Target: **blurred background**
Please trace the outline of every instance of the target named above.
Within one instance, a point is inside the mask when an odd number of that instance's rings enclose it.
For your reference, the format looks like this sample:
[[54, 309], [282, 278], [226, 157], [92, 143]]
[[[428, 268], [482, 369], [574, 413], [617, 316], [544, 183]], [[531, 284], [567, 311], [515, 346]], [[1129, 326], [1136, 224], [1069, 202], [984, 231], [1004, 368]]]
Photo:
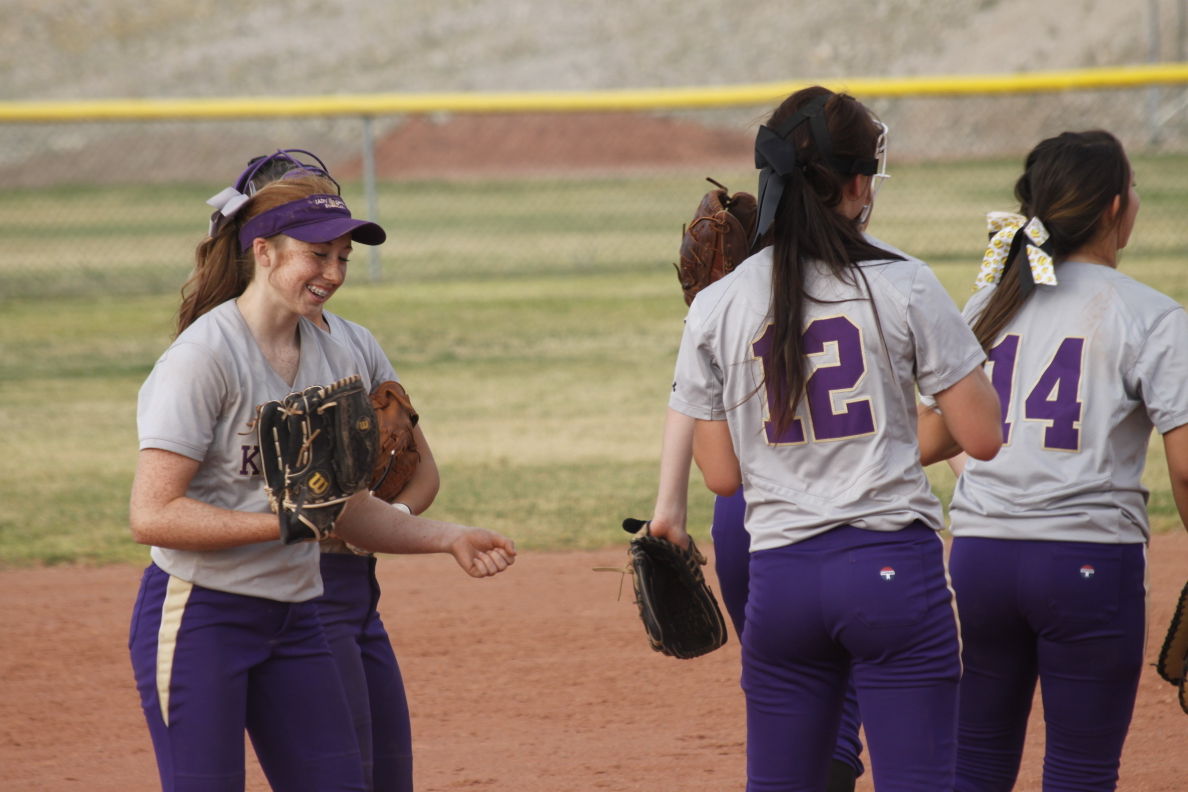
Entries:
[[[837, 0], [828, 3], [688, 0], [611, 0], [598, 4], [528, 0], [267, 0], [256, 2], [160, 0], [148, 5], [120, 0], [8, 0], [0, 6], [0, 99], [18, 103], [105, 99], [277, 99], [385, 94], [605, 92], [818, 81], [840, 90], [861, 78], [1019, 74], [1184, 60], [1186, 0]], [[201, 200], [232, 181], [250, 157], [282, 147], [310, 148], [327, 160], [358, 214], [372, 213], [392, 225], [393, 239], [368, 262], [369, 279], [449, 277], [484, 256], [504, 276], [521, 267], [668, 267], [680, 224], [711, 175], [735, 189], [755, 190], [751, 150], [755, 127], [781, 96], [761, 104], [603, 112], [333, 114], [139, 121], [0, 122], [0, 233], [8, 244], [0, 268], [0, 300], [34, 295], [172, 291], [184, 276], [209, 211]], [[860, 96], [890, 125], [891, 179], [872, 231], [931, 261], [977, 256], [984, 211], [1011, 208], [1010, 186], [1025, 151], [1042, 137], [1067, 129], [1103, 127], [1119, 135], [1132, 153], [1148, 205], [1134, 250], [1158, 255], [1179, 252], [1174, 234], [1183, 205], [1165, 194], [1178, 188], [1188, 136], [1188, 91], [1178, 84], [1117, 89], [911, 97]], [[365, 166], [375, 176], [374, 194], [363, 200]], [[521, 240], [519, 230], [532, 226], [548, 232]]]
[[[178, 296], [211, 213], [204, 200], [234, 181], [251, 157], [289, 147], [310, 149], [325, 159], [356, 215], [376, 217], [390, 232], [385, 246], [354, 252], [350, 281], [329, 307], [375, 332], [418, 406], [445, 481], [431, 516], [503, 530], [526, 548], [600, 547], [623, 542], [618, 520], [651, 509], [663, 412], [685, 308], [673, 270], [681, 233], [712, 176], [735, 190], [756, 190], [752, 151], [756, 127], [795, 83], [819, 82], [865, 100], [890, 126], [890, 174], [871, 219], [873, 234], [928, 261], [959, 305], [968, 297], [985, 244], [985, 212], [1018, 208], [1011, 194], [1025, 154], [1039, 139], [1068, 129], [1107, 128], [1122, 139], [1132, 157], [1143, 207], [1122, 267], [1133, 276], [1188, 303], [1184, 261], [1188, 199], [1188, 86], [1174, 80], [1107, 88], [1061, 88], [1065, 71], [1184, 67], [1185, 0], [833, 0], [826, 2], [639, 0], [254, 0], [3, 0], [0, 9], [0, 412], [7, 452], [0, 455], [0, 501], [19, 505], [0, 514], [0, 564], [143, 559], [127, 532], [127, 496], [136, 459], [135, 402], [139, 386], [173, 335]], [[1157, 441], [1146, 477], [1156, 531], [1179, 526]], [[981, 75], [1003, 77], [971, 92], [879, 92], [877, 79], [963, 81]], [[704, 541], [711, 498], [696, 481], [690, 491], [693, 532]], [[952, 477], [943, 464], [928, 469], [937, 493], [947, 503]], [[1048, 81], [1041, 93], [1023, 90], [1033, 77]]]
[[[681, 235], [712, 176], [735, 190], [755, 191], [754, 130], [794, 82], [849, 89], [889, 124], [890, 179], [880, 192], [870, 231], [927, 261], [959, 305], [968, 298], [986, 241], [984, 213], [1017, 208], [1011, 193], [1025, 154], [1041, 138], [1067, 130], [1105, 127], [1121, 137], [1131, 155], [1143, 205], [1121, 270], [1188, 305], [1188, 85], [1173, 81], [1102, 89], [1060, 89], [1055, 73], [1184, 64], [1186, 0], [65, 0], [0, 0], [0, 505], [0, 583], [6, 584], [0, 628], [0, 756], [5, 788], [131, 790], [152, 777], [151, 760], [122, 648], [137, 575], [119, 566], [100, 591], [90, 569], [32, 577], [18, 567], [147, 563], [148, 552], [128, 532], [128, 497], [137, 459], [136, 394], [174, 333], [178, 296], [212, 211], [203, 201], [234, 181], [251, 157], [290, 147], [310, 149], [327, 161], [355, 215], [377, 218], [390, 233], [384, 246], [353, 252], [350, 278], [328, 308], [372, 330], [411, 394], [443, 478], [429, 517], [495, 529], [514, 538], [521, 555], [502, 596], [483, 585], [467, 618], [443, 606], [462, 575], [402, 576], [414, 559], [386, 557], [384, 620], [397, 636], [404, 678], [418, 681], [414, 728], [423, 790], [499, 785], [486, 754], [520, 759], [513, 786], [537, 776], [537, 788], [604, 789], [626, 774], [640, 788], [657, 758], [697, 754], [723, 766], [701, 788], [733, 772], [743, 742], [712, 706], [712, 727], [667, 749], [653, 739], [672, 709], [641, 720], [604, 703], [634, 700], [623, 682], [691, 686], [687, 677], [651, 677], [599, 621], [609, 607], [633, 611], [622, 577], [585, 571], [623, 559], [622, 517], [650, 515], [655, 496], [661, 432], [685, 307], [673, 268]], [[1154, 681], [1138, 710], [1123, 772], [1136, 789], [1184, 788], [1152, 755], [1184, 756], [1171, 688]], [[1145, 475], [1152, 529], [1184, 539], [1159, 438], [1153, 438]], [[860, 91], [882, 78], [964, 80], [978, 75], [1007, 76], [969, 94]], [[538, 717], [521, 706], [559, 673], [599, 688], [567, 690], [562, 713]], [[513, 625], [523, 599], [541, 592], [585, 637], [558, 636], [547, 619]], [[712, 497], [693, 473], [688, 528], [707, 549]], [[579, 566], [531, 565], [552, 550], [591, 550]], [[949, 502], [953, 476], [943, 463], [926, 469], [941, 503]], [[338, 111], [387, 97], [433, 110]], [[592, 674], [555, 660], [557, 645], [599, 662]], [[738, 696], [718, 664], [698, 690]], [[495, 722], [460, 724], [480, 696]], [[749, 99], [692, 103], [719, 90]], [[1021, 90], [1032, 77], [1048, 80], [1042, 93]], [[634, 625], [629, 651], [647, 652]], [[124, 704], [103, 704], [104, 691], [118, 691]], [[1152, 570], [1174, 567], [1155, 551]], [[593, 734], [612, 735], [601, 755]], [[587, 600], [569, 609], [571, 588]], [[526, 634], [549, 644], [535, 653]]]

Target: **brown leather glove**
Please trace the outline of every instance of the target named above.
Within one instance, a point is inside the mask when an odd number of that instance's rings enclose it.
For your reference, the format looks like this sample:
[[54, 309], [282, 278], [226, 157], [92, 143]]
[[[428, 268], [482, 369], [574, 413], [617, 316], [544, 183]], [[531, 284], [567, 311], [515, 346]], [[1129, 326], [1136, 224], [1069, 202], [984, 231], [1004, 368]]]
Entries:
[[376, 496], [390, 503], [394, 501], [413, 476], [420, 461], [420, 455], [413, 432], [419, 418], [406, 391], [397, 381], [387, 381], [377, 385], [370, 395], [370, 400], [377, 417], [380, 446], [372, 473], [370, 487]]
[[730, 196], [729, 189], [712, 179], [706, 179], [717, 187], [703, 196], [692, 221], [683, 228], [679, 263], [674, 263], [686, 303], [690, 304], [698, 292], [731, 271], [750, 255], [752, 238], [758, 213], [756, 199], [750, 193], [740, 192]]

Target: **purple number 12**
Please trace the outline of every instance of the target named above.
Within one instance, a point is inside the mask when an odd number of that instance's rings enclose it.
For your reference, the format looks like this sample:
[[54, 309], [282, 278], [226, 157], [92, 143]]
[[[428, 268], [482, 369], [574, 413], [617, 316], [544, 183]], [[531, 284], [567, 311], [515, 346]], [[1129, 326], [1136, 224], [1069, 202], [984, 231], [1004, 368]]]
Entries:
[[[1082, 369], [1084, 338], [1069, 337], [1062, 340], [1051, 360], [1023, 401], [1023, 419], [1048, 422], [1044, 438], [1044, 448], [1075, 451], [1080, 447], [1079, 425], [1083, 406], [1078, 396]], [[1013, 383], [1021, 336], [1009, 333], [990, 350], [988, 357], [992, 364], [991, 379], [999, 397], [1002, 409], [1004, 442], [1009, 443], [1012, 424], [1006, 419], [1010, 413], [1013, 391]]]
[[[860, 329], [844, 316], [835, 316], [812, 321], [803, 333], [804, 354], [809, 357], [825, 353], [827, 344], [836, 344], [837, 364], [817, 367], [805, 382], [805, 399], [815, 441], [834, 440], [871, 434], [875, 429], [873, 413], [869, 399], [859, 399], [847, 402], [843, 411], [835, 412], [833, 408], [833, 393], [854, 390], [867, 372]], [[794, 444], [806, 442], [803, 420], [795, 418], [784, 432], [780, 433], [774, 421], [765, 420], [765, 429], [768, 442], [772, 444]], [[753, 353], [765, 363], [773, 353], [772, 344], [773, 327], [769, 325], [762, 336], [752, 344]], [[765, 377], [765, 381], [769, 410], [782, 398], [787, 398], [783, 390]]]

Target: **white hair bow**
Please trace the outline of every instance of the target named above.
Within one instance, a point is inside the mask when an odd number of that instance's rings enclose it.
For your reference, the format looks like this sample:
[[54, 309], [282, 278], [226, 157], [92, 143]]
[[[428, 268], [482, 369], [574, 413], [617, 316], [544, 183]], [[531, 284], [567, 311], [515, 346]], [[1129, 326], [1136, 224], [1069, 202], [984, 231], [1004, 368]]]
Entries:
[[1026, 218], [1019, 214], [1004, 212], [991, 212], [987, 214], [988, 230], [991, 235], [975, 284], [976, 288], [997, 284], [1001, 279], [1011, 253], [1020, 242], [1015, 239], [1021, 228], [1025, 238], [1021, 241], [1025, 246], [1032, 279], [1035, 284], [1057, 285], [1054, 270], [1054, 262], [1047, 243], [1051, 236], [1038, 217]]
[[216, 212], [212, 216], [210, 226], [209, 235], [213, 237], [221, 222], [221, 218], [230, 218], [249, 200], [249, 196], [242, 193], [233, 187], [227, 187], [204, 202], [215, 208]]

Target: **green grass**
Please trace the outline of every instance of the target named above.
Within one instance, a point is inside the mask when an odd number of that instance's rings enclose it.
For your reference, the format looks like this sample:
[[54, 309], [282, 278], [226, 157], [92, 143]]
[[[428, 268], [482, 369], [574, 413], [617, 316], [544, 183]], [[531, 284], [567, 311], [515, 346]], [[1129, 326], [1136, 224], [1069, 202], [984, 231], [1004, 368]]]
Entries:
[[[480, 283], [456, 280], [408, 285], [353, 286], [335, 298], [335, 309], [370, 326], [393, 358], [424, 417], [422, 423], [441, 467], [445, 486], [432, 512], [435, 517], [486, 526], [511, 534], [526, 548], [599, 547], [619, 541], [618, 519], [650, 510], [663, 412], [684, 308], [669, 272], [641, 272], [625, 281], [617, 275], [568, 275]], [[100, 300], [66, 298], [12, 303], [0, 316], [6, 352], [0, 363], [0, 418], [10, 438], [9, 452], [0, 458], [0, 500], [23, 505], [0, 518], [0, 563], [141, 560], [145, 552], [128, 540], [126, 505], [136, 454], [135, 403], [138, 387], [169, 338], [173, 296]], [[709, 514], [709, 494], [697, 493], [698, 513]]]
[[[369, 283], [367, 249], [355, 251], [351, 283], [334, 299], [332, 309], [373, 329], [412, 392], [443, 474], [443, 488], [431, 515], [508, 532], [526, 549], [591, 548], [621, 543], [620, 518], [648, 514], [654, 494], [662, 422], [684, 311], [672, 267], [680, 232], [705, 184], [701, 174], [563, 181], [382, 184], [379, 211], [390, 233], [380, 282]], [[136, 457], [135, 401], [140, 384], [170, 339], [178, 289], [208, 215], [200, 200], [217, 190], [212, 184], [163, 187], [13, 190], [0, 197], [0, 226], [8, 253], [0, 263], [0, 423], [7, 438], [0, 463], [0, 566], [40, 563], [142, 561], [147, 553], [127, 536], [127, 500]], [[1016, 162], [899, 168], [881, 196], [872, 232], [927, 259], [958, 304], [967, 297], [984, 241], [983, 213], [1009, 207]], [[1145, 204], [1123, 266], [1132, 275], [1188, 303], [1188, 284], [1179, 253], [1181, 218], [1188, 207], [1188, 159], [1166, 158], [1135, 163]], [[1152, 443], [1146, 477], [1156, 531], [1177, 525], [1160, 443]], [[711, 498], [693, 477], [690, 528], [706, 541]], [[946, 501], [954, 483], [945, 465], [929, 469], [937, 493]], [[751, 174], [716, 174], [731, 187], [751, 189]], [[356, 186], [347, 199], [360, 206]]]

